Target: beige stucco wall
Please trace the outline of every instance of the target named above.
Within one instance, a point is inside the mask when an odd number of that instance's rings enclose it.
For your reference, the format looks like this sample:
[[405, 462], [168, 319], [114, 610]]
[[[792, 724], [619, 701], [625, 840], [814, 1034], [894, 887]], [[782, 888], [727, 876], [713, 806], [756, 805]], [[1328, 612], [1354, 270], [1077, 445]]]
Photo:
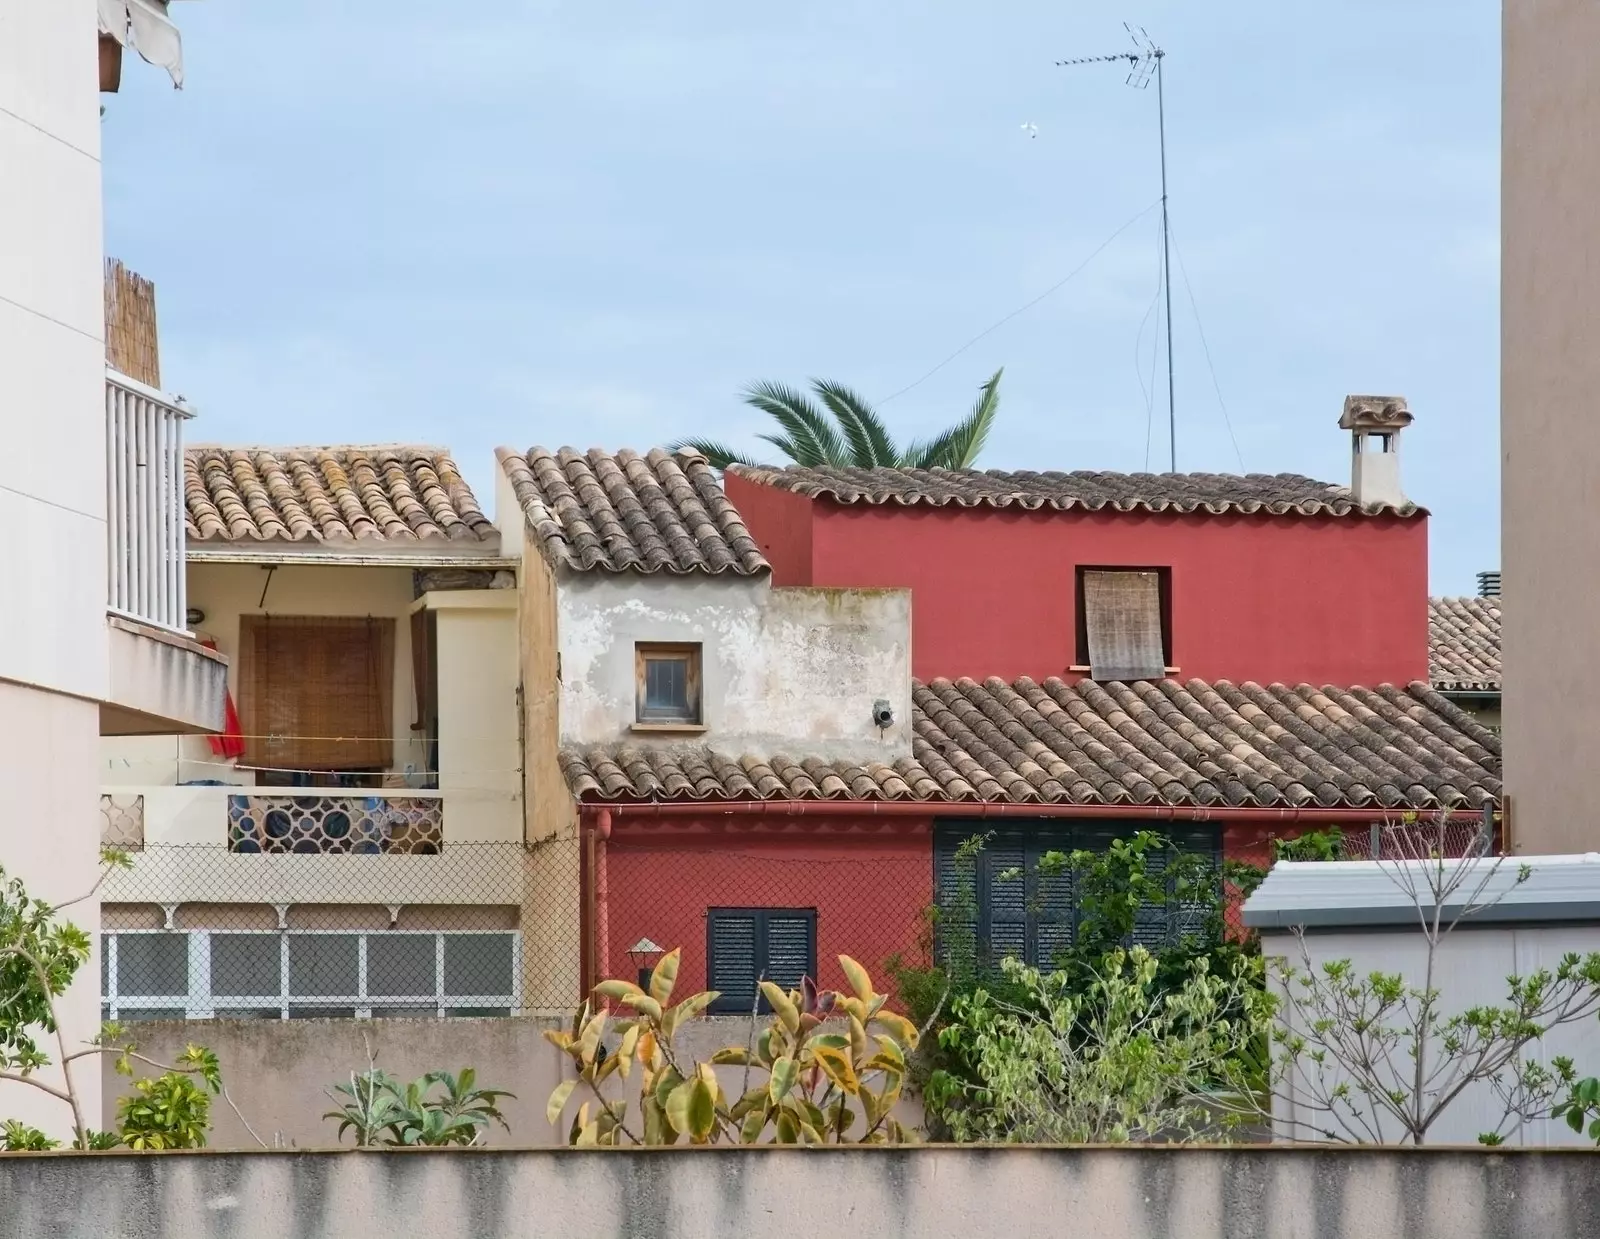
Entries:
[[[0, 823], [0, 869], [23, 880], [30, 895], [58, 905], [91, 893], [98, 876], [98, 791], [95, 778], [99, 708], [93, 703], [0, 681], [0, 804], [5, 804], [5, 818]], [[62, 916], [89, 932], [94, 940], [93, 954], [57, 1007], [70, 1050], [79, 1049], [99, 1028], [98, 902], [90, 899], [75, 903]], [[61, 1103], [29, 1087], [0, 1082], [0, 1118], [21, 1118], [64, 1138], [70, 1129], [70, 1111]], [[98, 1067], [85, 1063], [73, 1075], [91, 1120], [98, 1113], [100, 1086]], [[42, 1041], [53, 1060], [60, 1057], [51, 1038]], [[50, 1069], [41, 1078], [59, 1084], [59, 1069]]]
[[[558, 577], [559, 636], [562, 673], [561, 737], [564, 744], [685, 743], [686, 737], [635, 733], [635, 642], [696, 642], [702, 645], [702, 735], [687, 739], [733, 753], [801, 754], [839, 760], [891, 762], [911, 754], [910, 590], [771, 588], [769, 579], [706, 575], [563, 573]], [[873, 723], [872, 708], [878, 698], [890, 702], [895, 722], [882, 730]]]
[[16, 1203], [0, 1217], [0, 1235], [71, 1238], [186, 1239], [226, 1234], [237, 1239], [277, 1239], [285, 1235], [385, 1239], [401, 1235], [472, 1236], [476, 1239], [790, 1239], [797, 1235], [868, 1235], [878, 1239], [1053, 1239], [1083, 1235], [1102, 1239], [1456, 1239], [1596, 1239], [1600, 1223], [1594, 1204], [1593, 1153], [1360, 1150], [1273, 1147], [1238, 1150], [1194, 1148], [766, 1148], [759, 1149], [565, 1150], [416, 1150], [384, 1154], [332, 1153], [29, 1155], [0, 1159], [0, 1197]]
[[1594, 737], [1600, 734], [1600, 662], [1593, 657], [1593, 617], [1600, 608], [1600, 540], [1594, 536], [1595, 500], [1600, 493], [1600, 422], [1592, 409], [1600, 381], [1600, 218], [1594, 206], [1600, 189], [1600, 90], [1591, 63], [1600, 39], [1600, 7], [1588, 0], [1517, 0], [1503, 4], [1501, 409], [1504, 732], [1505, 778], [1514, 850], [1529, 854], [1585, 851], [1600, 845], [1600, 816], [1591, 789]]

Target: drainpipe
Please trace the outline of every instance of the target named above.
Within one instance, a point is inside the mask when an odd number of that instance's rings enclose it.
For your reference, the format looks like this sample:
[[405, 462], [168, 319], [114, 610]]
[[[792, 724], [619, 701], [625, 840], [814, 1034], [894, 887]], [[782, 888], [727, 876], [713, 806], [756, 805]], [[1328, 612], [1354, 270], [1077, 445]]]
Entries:
[[593, 877], [592, 945], [586, 932], [584, 945], [590, 948], [582, 966], [586, 994], [601, 980], [605, 979], [610, 960], [609, 945], [608, 870], [606, 841], [612, 834], [613, 811], [606, 806], [592, 810], [585, 805], [581, 820], [585, 827], [586, 847], [583, 853]]

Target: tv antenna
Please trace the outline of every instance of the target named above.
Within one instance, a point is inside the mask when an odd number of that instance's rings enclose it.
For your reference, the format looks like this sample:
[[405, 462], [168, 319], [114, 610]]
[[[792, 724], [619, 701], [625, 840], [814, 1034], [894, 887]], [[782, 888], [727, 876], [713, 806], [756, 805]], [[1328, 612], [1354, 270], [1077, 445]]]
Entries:
[[1125, 84], [1136, 89], [1146, 89], [1152, 77], [1156, 81], [1158, 100], [1158, 125], [1161, 175], [1162, 281], [1165, 291], [1165, 303], [1169, 412], [1169, 470], [1176, 473], [1176, 447], [1170, 265], [1170, 238], [1164, 116], [1164, 93], [1162, 69], [1165, 51], [1151, 40], [1144, 28], [1123, 23], [1133, 45], [1129, 50], [1113, 54], [1067, 59], [1054, 62], [1061, 67], [1126, 62], [1129, 68]]

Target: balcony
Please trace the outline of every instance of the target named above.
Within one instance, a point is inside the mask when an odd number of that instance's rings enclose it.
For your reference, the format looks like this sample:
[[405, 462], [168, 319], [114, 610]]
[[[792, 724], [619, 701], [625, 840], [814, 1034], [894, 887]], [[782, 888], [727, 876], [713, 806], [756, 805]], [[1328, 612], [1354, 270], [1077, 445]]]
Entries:
[[187, 734], [221, 731], [224, 719], [227, 660], [196, 642], [186, 627], [183, 425], [193, 414], [159, 391], [108, 368], [106, 386], [108, 623], [111, 652], [111, 690], [101, 709], [102, 735]]

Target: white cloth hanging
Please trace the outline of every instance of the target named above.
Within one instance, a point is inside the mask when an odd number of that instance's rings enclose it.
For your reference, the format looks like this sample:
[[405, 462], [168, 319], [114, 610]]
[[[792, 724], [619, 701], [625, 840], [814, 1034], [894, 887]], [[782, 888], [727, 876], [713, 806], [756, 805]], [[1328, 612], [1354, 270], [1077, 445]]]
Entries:
[[175, 87], [181, 88], [183, 81], [182, 44], [179, 30], [167, 15], [168, 0], [98, 0], [99, 29], [125, 47], [133, 49], [147, 62], [165, 69], [171, 77]]

